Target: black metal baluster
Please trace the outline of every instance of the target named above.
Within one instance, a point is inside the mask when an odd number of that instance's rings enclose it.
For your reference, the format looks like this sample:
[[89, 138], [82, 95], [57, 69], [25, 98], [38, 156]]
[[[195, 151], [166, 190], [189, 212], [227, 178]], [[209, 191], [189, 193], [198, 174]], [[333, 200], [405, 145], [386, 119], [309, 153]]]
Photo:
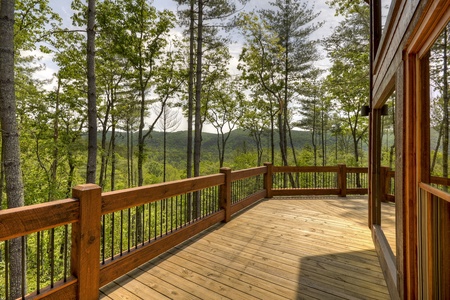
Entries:
[[54, 286], [54, 277], [55, 261], [54, 256], [55, 258], [54, 252], [55, 244], [54, 246], [55, 240], [55, 230], [56, 229], [52, 228], [50, 234], [50, 271], [51, 283], [50, 287], [53, 288]]
[[22, 270], [21, 279], [22, 299], [25, 299], [26, 292], [25, 287], [26, 289], [26, 240], [25, 236], [22, 236], [21, 239], [21, 246], [22, 244], [21, 251], [21, 258]]
[[65, 228], [64, 231], [64, 282], [67, 282], [67, 277], [68, 265], [67, 267], [68, 261], [68, 226], [67, 224], [63, 227]]
[[111, 260], [114, 260], [115, 250], [115, 213], [114, 211], [111, 215]]
[[37, 232], [36, 234], [37, 234], [36, 257], [37, 268], [36, 272], [37, 276], [36, 281], [36, 292], [39, 296], [40, 292], [40, 280], [41, 264], [41, 241], [41, 232]]

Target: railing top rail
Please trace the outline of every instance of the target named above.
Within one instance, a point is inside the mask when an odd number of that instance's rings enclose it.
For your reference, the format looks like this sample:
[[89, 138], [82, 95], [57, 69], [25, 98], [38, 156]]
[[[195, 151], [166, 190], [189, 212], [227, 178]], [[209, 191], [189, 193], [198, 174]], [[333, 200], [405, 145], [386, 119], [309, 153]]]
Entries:
[[267, 167], [265, 166], [261, 166], [263, 167], [259, 167], [248, 169], [236, 171], [232, 171], [231, 174], [231, 181], [235, 181], [255, 176], [260, 175], [267, 173]]
[[294, 173], [297, 172], [338, 172], [339, 168], [336, 166], [274, 166], [273, 168], [273, 172], [275, 173], [290, 172]]
[[368, 172], [368, 168], [366, 167], [346, 167], [346, 172], [349, 173], [366, 173]]
[[102, 193], [102, 214], [106, 214], [125, 209], [137, 206], [180, 195], [193, 192], [207, 188], [225, 184], [225, 174], [215, 174], [213, 175], [203, 176], [162, 183], [116, 191]]
[[434, 184], [442, 185], [446, 186], [450, 186], [450, 178], [440, 177], [435, 176], [431, 176], [430, 178], [430, 182]]
[[3, 241], [30, 234], [36, 232], [53, 228], [72, 223], [77, 222], [79, 218], [79, 202], [75, 199], [66, 199], [62, 200], [58, 200], [45, 203], [13, 208], [4, 210], [0, 210], [0, 241]]
[[448, 202], [450, 202], [450, 194], [429, 185], [421, 182], [420, 184], [419, 182], [419, 187], [423, 190], [439, 198]]

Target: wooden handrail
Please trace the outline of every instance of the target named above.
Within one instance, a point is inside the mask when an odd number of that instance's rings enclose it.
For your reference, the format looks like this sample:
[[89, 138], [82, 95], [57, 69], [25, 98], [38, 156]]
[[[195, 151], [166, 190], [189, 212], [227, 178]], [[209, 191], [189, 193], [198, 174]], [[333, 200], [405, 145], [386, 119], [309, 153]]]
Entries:
[[[73, 278], [67, 286], [68, 291], [77, 291], [78, 296], [87, 297], [89, 293], [96, 293], [98, 286], [90, 284], [94, 281], [105, 284], [137, 265], [157, 255], [201, 231], [218, 222], [230, 220], [232, 214], [265, 197], [269, 198], [275, 195], [336, 195], [345, 196], [350, 193], [366, 194], [368, 189], [347, 187], [347, 174], [355, 174], [367, 173], [367, 168], [348, 167], [344, 165], [328, 167], [280, 167], [267, 163], [262, 167], [236, 171], [225, 168], [218, 174], [186, 179], [117, 191], [100, 193], [100, 187], [93, 185], [83, 185], [74, 188], [73, 198], [0, 211], [0, 241], [3, 241], [72, 223], [72, 241], [71, 262]], [[220, 192], [220, 209], [207, 217], [195, 220], [187, 226], [180, 228], [157, 241], [140, 246], [128, 254], [113, 258], [101, 267], [98, 265], [101, 216], [107, 214], [169, 198], [206, 189], [219, 186]], [[281, 172], [290, 173], [336, 173], [338, 181], [336, 188], [290, 188], [273, 189], [272, 174]], [[231, 182], [263, 174], [264, 190], [257, 191], [236, 203], [231, 205]], [[421, 183], [419, 187], [450, 203], [450, 196], [444, 192], [429, 185]], [[432, 183], [450, 185], [450, 179], [432, 177]], [[396, 175], [394, 171], [385, 169], [386, 182]]]
[[72, 223], [79, 221], [79, 202], [74, 199], [64, 199], [45, 203], [2, 210], [0, 210], [0, 241], [9, 240], [18, 237]]
[[432, 185], [426, 184], [421, 182], [420, 184], [419, 182], [419, 187], [423, 190], [443, 200], [447, 202], [450, 202], [450, 194], [445, 192], [441, 190], [431, 186]]
[[158, 201], [164, 199], [201, 190], [210, 187], [223, 185], [225, 182], [225, 175], [221, 174], [215, 174], [213, 175], [203, 176], [162, 183], [110, 192], [106, 192], [102, 194], [102, 213], [106, 214], [137, 206]]
[[265, 174], [267, 171], [267, 167], [265, 166], [261, 167], [259, 167], [248, 169], [236, 171], [231, 172], [231, 181], [235, 181], [251, 177]]
[[273, 172], [276, 173], [287, 173], [292, 172], [290, 173], [311, 172], [318, 172], [316, 173], [325, 172], [337, 172], [339, 167], [335, 166], [273, 166]]

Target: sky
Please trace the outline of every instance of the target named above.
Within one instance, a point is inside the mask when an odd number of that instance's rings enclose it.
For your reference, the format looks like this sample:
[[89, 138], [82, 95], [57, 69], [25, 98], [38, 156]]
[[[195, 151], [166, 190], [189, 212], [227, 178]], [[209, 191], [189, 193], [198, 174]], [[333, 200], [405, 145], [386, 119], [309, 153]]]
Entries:
[[[315, 12], [321, 12], [315, 21], [318, 22], [324, 22], [323, 26], [316, 31], [311, 38], [315, 39], [322, 39], [331, 35], [334, 27], [336, 27], [342, 18], [334, 16], [334, 9], [330, 8], [326, 3], [327, 0], [305, 0], [308, 4], [308, 8], [313, 8]], [[71, 22], [70, 18], [72, 14], [70, 7], [71, 0], [50, 0], [50, 4], [56, 12], [63, 18], [65, 27], [71, 28]], [[50, 79], [57, 70], [57, 66], [52, 61], [51, 55], [42, 55], [42, 62], [46, 67], [36, 75], [41, 79]], [[232, 45], [230, 45], [230, 51], [233, 58], [230, 64], [230, 70], [232, 73], [237, 72], [238, 59], [241, 49], [243, 41], [237, 37]], [[250, 0], [243, 9], [249, 11], [265, 8], [270, 8], [270, 4], [271, 0]], [[171, 0], [153, 0], [153, 5], [159, 10], [167, 9], [173, 11], [177, 11], [177, 4]], [[316, 66], [323, 69], [327, 69], [330, 65], [329, 61], [326, 57], [325, 51], [319, 46], [322, 58], [316, 62]], [[216, 132], [212, 126], [207, 125], [204, 129], [208, 132]], [[185, 130], [186, 128], [184, 123], [177, 130]], [[53, 89], [54, 83], [52, 83], [47, 86], [48, 89]], [[180, 31], [179, 28], [174, 30]]]
[[[315, 32], [312, 38], [317, 39], [322, 39], [329, 36], [332, 32], [334, 27], [337, 26], [341, 18], [334, 16], [334, 9], [331, 9], [326, 3], [327, 0], [304, 0], [308, 3], [308, 7], [313, 7], [315, 11], [320, 13], [316, 20], [318, 22], [324, 22], [323, 26]], [[71, 0], [50, 0], [50, 4], [53, 8], [64, 20], [64, 26], [71, 28], [71, 22], [70, 18], [72, 14], [70, 7]], [[43, 55], [43, 59], [42, 62], [46, 65], [45, 69], [39, 72], [38, 76], [42, 78], [51, 78], [53, 73], [57, 72], [57, 67], [51, 60], [51, 55]], [[242, 40], [236, 39], [234, 43], [230, 47], [230, 51], [233, 57], [230, 68], [231, 72], [235, 72], [242, 45]], [[268, 8], [270, 7], [269, 0], [251, 0], [245, 5], [244, 10], [251, 11], [255, 9]], [[171, 0], [153, 0], [153, 4], [156, 8], [161, 10], [166, 9], [176, 11], [177, 9], [177, 4]], [[325, 69], [330, 66], [330, 62], [326, 57], [326, 53], [321, 48], [322, 59], [316, 63], [317, 67]]]

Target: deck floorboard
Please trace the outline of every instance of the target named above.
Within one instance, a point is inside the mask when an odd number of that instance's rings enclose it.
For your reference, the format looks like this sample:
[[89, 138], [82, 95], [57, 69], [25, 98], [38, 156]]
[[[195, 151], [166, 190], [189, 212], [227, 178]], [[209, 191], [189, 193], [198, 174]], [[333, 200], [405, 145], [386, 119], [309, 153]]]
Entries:
[[100, 298], [107, 299], [285, 299], [390, 299], [367, 224], [367, 201], [365, 197], [354, 196], [345, 198], [331, 197], [280, 197], [261, 201], [233, 218], [229, 223], [216, 225], [184, 243], [102, 288]]

